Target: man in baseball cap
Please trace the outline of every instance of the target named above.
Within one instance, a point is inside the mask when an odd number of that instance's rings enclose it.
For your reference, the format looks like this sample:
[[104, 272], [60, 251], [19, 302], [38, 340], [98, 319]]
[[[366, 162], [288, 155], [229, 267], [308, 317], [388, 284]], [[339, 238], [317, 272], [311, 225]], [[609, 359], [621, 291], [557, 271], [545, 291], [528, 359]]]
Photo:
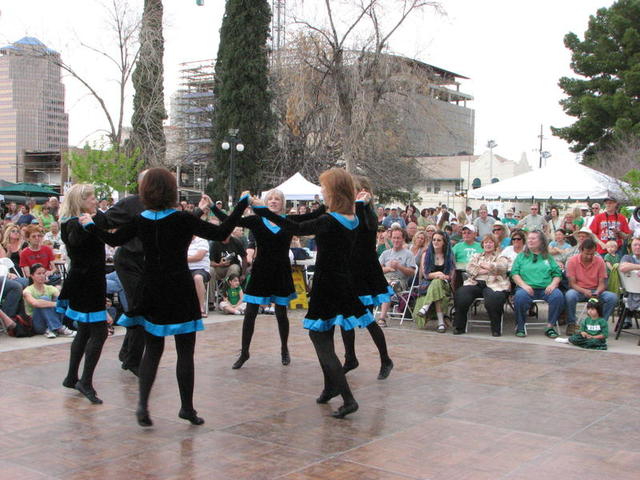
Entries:
[[462, 242], [457, 243], [452, 249], [452, 251], [455, 257], [455, 261], [457, 265], [461, 264], [466, 265], [469, 261], [472, 255], [476, 253], [481, 253], [483, 250], [481, 244], [475, 240], [476, 230], [474, 226], [470, 224], [462, 226]]
[[611, 240], [616, 241], [619, 250], [622, 245], [625, 238], [631, 234], [626, 217], [616, 211], [618, 202], [614, 196], [609, 196], [604, 200], [605, 206], [605, 211], [596, 215], [590, 225], [590, 228], [597, 238], [597, 250], [599, 254], [604, 255], [607, 253], [605, 246], [606, 242]]

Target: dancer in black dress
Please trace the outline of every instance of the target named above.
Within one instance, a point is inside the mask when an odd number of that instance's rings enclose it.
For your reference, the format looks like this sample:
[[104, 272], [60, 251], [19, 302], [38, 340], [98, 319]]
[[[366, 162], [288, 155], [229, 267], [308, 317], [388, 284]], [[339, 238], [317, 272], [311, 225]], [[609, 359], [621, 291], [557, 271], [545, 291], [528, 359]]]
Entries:
[[[372, 312], [375, 306], [389, 301], [394, 292], [388, 283], [382, 271], [376, 252], [377, 228], [377, 216], [371, 204], [373, 200], [370, 182], [364, 177], [355, 177], [356, 188], [358, 192], [364, 192], [362, 199], [356, 202], [356, 213], [360, 222], [351, 259], [351, 270], [353, 277], [353, 284], [362, 303]], [[367, 328], [380, 354], [381, 366], [378, 376], [379, 380], [387, 378], [393, 367], [393, 363], [388, 354], [385, 336], [382, 329], [376, 322], [371, 322]], [[343, 367], [345, 373], [359, 366], [355, 351], [355, 329], [347, 330], [341, 329], [345, 352], [345, 361]]]
[[204, 424], [193, 407], [195, 332], [204, 329], [200, 308], [193, 280], [187, 264], [187, 251], [193, 235], [214, 240], [222, 240], [229, 235], [248, 204], [248, 195], [244, 195], [228, 219], [220, 227], [203, 221], [189, 213], [175, 210], [177, 195], [176, 179], [172, 173], [163, 168], [152, 168], [145, 174], [140, 186], [140, 198], [147, 209], [131, 223], [112, 233], [105, 232], [95, 226], [87, 215], [80, 219], [87, 229], [112, 245], [121, 245], [136, 236], [142, 241], [145, 258], [143, 278], [139, 285], [141, 289], [140, 304], [136, 307], [135, 316], [122, 315], [118, 323], [124, 326], [141, 325], [145, 330], [145, 350], [139, 369], [139, 385], [140, 395], [136, 415], [138, 423], [142, 426], [152, 426], [148, 408], [149, 396], [164, 348], [164, 336], [174, 335], [177, 353], [177, 377], [181, 400], [180, 417], [196, 425]]
[[295, 235], [316, 235], [317, 253], [315, 270], [308, 312], [303, 322], [304, 328], [308, 329], [324, 375], [324, 389], [316, 401], [320, 403], [326, 403], [332, 398], [338, 395], [342, 396], [344, 404], [332, 414], [337, 418], [342, 418], [358, 409], [358, 405], [353, 396], [334, 348], [333, 336], [336, 325], [348, 330], [358, 327], [364, 328], [373, 321], [373, 317], [359, 299], [354, 288], [350, 271], [351, 251], [355, 241], [358, 219], [354, 214], [355, 191], [352, 177], [344, 170], [336, 168], [325, 171], [320, 177], [323, 196], [330, 213], [326, 213], [313, 220], [295, 223], [272, 212], [259, 200], [254, 198], [254, 211]]
[[[243, 299], [247, 304], [244, 317], [242, 332], [242, 344], [240, 356], [233, 365], [232, 369], [239, 369], [250, 358], [249, 349], [254, 330], [256, 317], [260, 306], [274, 304], [281, 343], [281, 361], [285, 366], [290, 364], [290, 356], [287, 344], [289, 332], [289, 321], [287, 315], [287, 307], [290, 301], [297, 297], [293, 282], [289, 254], [290, 245], [293, 234], [282, 229], [265, 218], [253, 215], [241, 218], [237, 225], [250, 229], [254, 236], [257, 246], [257, 253], [252, 266], [249, 282], [245, 290]], [[285, 206], [285, 197], [279, 190], [273, 189], [266, 193], [265, 201], [269, 210], [279, 215], [283, 213]], [[314, 212], [304, 215], [287, 215], [286, 219], [297, 222], [313, 219], [324, 213], [324, 206]], [[220, 220], [225, 220], [227, 215], [215, 206], [213, 212]]]
[[[106, 307], [105, 252], [104, 242], [87, 232], [80, 223], [78, 217], [84, 214], [93, 214], [97, 225], [105, 226], [104, 214], [96, 210], [97, 202], [92, 184], [75, 184], [66, 194], [60, 211], [61, 227], [61, 237], [67, 249], [67, 254], [70, 260], [70, 267], [57, 301], [56, 310], [78, 323], [77, 333], [71, 345], [68, 372], [62, 386], [76, 389], [95, 404], [104, 403], [97, 395], [93, 385], [93, 375], [105, 341], [108, 335]], [[82, 376], [78, 378], [79, 365], [84, 355], [84, 364]]]

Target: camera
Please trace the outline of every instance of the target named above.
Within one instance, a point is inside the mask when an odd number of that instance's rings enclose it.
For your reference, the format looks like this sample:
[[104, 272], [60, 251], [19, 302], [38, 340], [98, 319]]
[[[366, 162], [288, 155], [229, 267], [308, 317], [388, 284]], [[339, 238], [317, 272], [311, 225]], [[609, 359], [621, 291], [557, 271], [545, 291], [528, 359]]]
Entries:
[[232, 263], [235, 258], [235, 255], [232, 253], [225, 255], [222, 259], [223, 262]]

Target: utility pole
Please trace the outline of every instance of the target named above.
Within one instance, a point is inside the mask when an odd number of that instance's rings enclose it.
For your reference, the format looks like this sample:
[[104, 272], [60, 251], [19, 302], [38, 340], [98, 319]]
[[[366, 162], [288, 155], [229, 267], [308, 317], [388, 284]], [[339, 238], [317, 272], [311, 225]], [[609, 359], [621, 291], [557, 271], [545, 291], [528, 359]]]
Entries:
[[539, 168], [543, 168], [542, 167], [543, 154], [542, 156], [543, 149], [542, 151], [543, 145], [543, 127], [542, 123], [540, 127], [539, 142]]

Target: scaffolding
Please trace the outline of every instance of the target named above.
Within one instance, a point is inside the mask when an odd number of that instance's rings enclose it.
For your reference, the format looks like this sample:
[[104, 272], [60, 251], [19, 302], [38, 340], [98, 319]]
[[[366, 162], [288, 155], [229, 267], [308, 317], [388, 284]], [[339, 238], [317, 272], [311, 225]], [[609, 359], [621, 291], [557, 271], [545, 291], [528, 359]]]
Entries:
[[215, 64], [214, 60], [205, 60], [182, 63], [180, 71], [180, 88], [173, 98], [172, 107], [171, 135], [172, 141], [170, 160], [175, 164], [180, 188], [186, 191], [204, 191], [208, 182], [207, 173], [207, 167], [213, 158], [213, 125]]

